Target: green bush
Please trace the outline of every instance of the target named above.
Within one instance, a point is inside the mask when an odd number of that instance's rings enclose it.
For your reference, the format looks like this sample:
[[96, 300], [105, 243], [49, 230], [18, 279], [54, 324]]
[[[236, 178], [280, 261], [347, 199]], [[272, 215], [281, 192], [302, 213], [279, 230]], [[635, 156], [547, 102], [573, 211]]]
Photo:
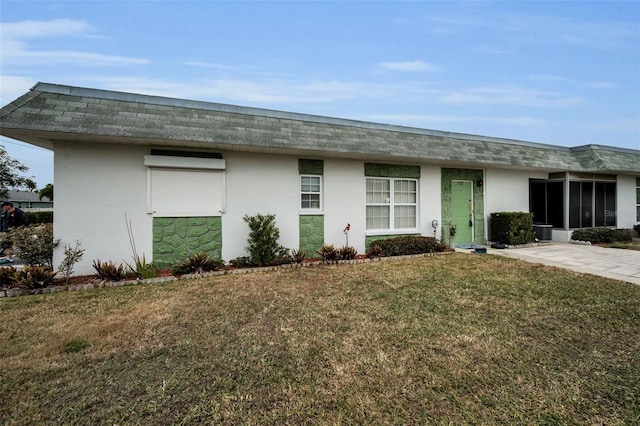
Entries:
[[636, 232], [637, 236], [640, 236], [640, 224], [638, 224], [633, 226], [633, 230]]
[[572, 235], [572, 239], [576, 241], [588, 241], [594, 243], [631, 242], [634, 235], [634, 231], [630, 229], [617, 229], [600, 227], [602, 228], [584, 228], [573, 231]]
[[513, 245], [530, 243], [534, 239], [533, 222], [533, 214], [524, 212], [499, 212], [495, 213], [491, 213], [490, 220], [490, 241]]
[[288, 249], [278, 244], [278, 239], [280, 234], [278, 229], [275, 225], [275, 215], [271, 214], [267, 215], [256, 214], [255, 216], [244, 215], [243, 219], [249, 225], [250, 231], [248, 241], [249, 244], [247, 248], [249, 252], [252, 266], [268, 266], [291, 263], [292, 259]]
[[[418, 236], [403, 236], [401, 237], [377, 240], [371, 242], [371, 248], [369, 254], [370, 257], [385, 256], [395, 256], [417, 254], [441, 252], [447, 250], [446, 246], [437, 241], [434, 237]], [[371, 253], [376, 246], [376, 254]]]
[[13, 242], [13, 246], [14, 254], [28, 264], [34, 266], [43, 266], [52, 267], [53, 257], [53, 251], [59, 241], [53, 238], [53, 224], [37, 224], [10, 229], [5, 238]]
[[191, 255], [184, 261], [174, 266], [172, 269], [173, 274], [180, 275], [209, 272], [222, 269], [226, 266], [223, 261], [210, 256], [206, 253], [197, 253]]
[[37, 224], [49, 223], [53, 223], [53, 211], [26, 211], [25, 213], [27, 217], [28, 223], [32, 225]]

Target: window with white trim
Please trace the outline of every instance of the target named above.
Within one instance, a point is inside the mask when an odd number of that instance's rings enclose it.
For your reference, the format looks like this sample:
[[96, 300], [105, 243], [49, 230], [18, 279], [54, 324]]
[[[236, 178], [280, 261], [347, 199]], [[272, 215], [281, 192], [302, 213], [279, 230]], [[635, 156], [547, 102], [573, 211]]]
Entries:
[[385, 178], [366, 178], [366, 230], [415, 230], [417, 226], [417, 180], [413, 179]]
[[322, 210], [322, 176], [316, 175], [300, 175], [300, 186], [301, 202], [300, 206], [302, 210]]

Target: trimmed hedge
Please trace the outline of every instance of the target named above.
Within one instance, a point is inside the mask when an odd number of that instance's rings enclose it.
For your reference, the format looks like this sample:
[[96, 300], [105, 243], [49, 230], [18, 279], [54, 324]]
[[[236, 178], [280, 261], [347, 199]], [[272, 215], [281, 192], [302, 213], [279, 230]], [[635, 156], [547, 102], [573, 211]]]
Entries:
[[385, 256], [396, 256], [416, 254], [442, 252], [447, 250], [448, 248], [442, 244], [433, 237], [417, 236], [402, 236], [404, 237], [389, 238], [372, 241], [370, 246], [372, 248], [377, 246], [380, 250], [380, 255]]
[[490, 241], [513, 245], [522, 244], [527, 244], [533, 241], [535, 234], [533, 228], [533, 214], [525, 212], [498, 212], [490, 214], [490, 232], [491, 230]]
[[29, 224], [52, 223], [53, 223], [53, 211], [36, 211], [34, 212], [28, 211], [25, 212]]
[[631, 242], [635, 234], [634, 230], [630, 229], [597, 228], [584, 228], [575, 230], [572, 234], [572, 239], [575, 241], [588, 241], [594, 243]]

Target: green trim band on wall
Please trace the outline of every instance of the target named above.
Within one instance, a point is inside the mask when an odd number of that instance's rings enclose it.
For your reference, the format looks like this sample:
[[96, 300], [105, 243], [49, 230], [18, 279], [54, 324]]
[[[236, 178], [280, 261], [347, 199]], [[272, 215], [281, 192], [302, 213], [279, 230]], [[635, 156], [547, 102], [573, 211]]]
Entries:
[[389, 164], [365, 163], [364, 166], [364, 172], [365, 176], [372, 177], [404, 178], [420, 179], [420, 166], [393, 165]]
[[319, 175], [323, 175], [324, 165], [323, 160], [299, 159], [298, 164], [299, 174]]

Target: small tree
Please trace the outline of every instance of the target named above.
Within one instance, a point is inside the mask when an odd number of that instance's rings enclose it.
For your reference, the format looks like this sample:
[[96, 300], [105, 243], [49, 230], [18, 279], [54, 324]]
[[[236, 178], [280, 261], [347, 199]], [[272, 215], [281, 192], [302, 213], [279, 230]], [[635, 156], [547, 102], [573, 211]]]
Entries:
[[41, 200], [45, 197], [47, 198], [51, 201], [53, 201], [54, 193], [54, 189], [53, 184], [50, 183], [46, 185], [46, 186], [39, 190], [38, 195], [39, 193], [39, 200]]
[[28, 167], [24, 165], [17, 160], [10, 158], [3, 145], [0, 145], [0, 198], [6, 198], [8, 194], [8, 190], [14, 188], [23, 188], [32, 191], [36, 189], [36, 184], [33, 177], [27, 177], [20, 174], [28, 171]]
[[64, 252], [65, 256], [59, 267], [59, 269], [63, 276], [67, 285], [69, 280], [73, 273], [75, 264], [79, 262], [82, 258], [86, 249], [79, 248], [81, 247], [80, 241], [76, 240], [74, 248], [70, 244], [65, 244], [65, 248]]
[[248, 241], [249, 244], [247, 248], [250, 255], [250, 260], [253, 265], [260, 266], [274, 265], [278, 264], [287, 263], [291, 261], [289, 250], [278, 244], [279, 231], [275, 224], [275, 215], [271, 214], [267, 215], [256, 214], [255, 216], [244, 215], [243, 220], [249, 225], [250, 231]]
[[38, 225], [24, 226], [10, 229], [8, 233], [8, 239], [13, 242], [15, 253], [18, 256], [31, 266], [43, 266], [52, 268], [53, 258], [53, 251], [59, 241], [53, 239], [53, 224], [39, 224]]

